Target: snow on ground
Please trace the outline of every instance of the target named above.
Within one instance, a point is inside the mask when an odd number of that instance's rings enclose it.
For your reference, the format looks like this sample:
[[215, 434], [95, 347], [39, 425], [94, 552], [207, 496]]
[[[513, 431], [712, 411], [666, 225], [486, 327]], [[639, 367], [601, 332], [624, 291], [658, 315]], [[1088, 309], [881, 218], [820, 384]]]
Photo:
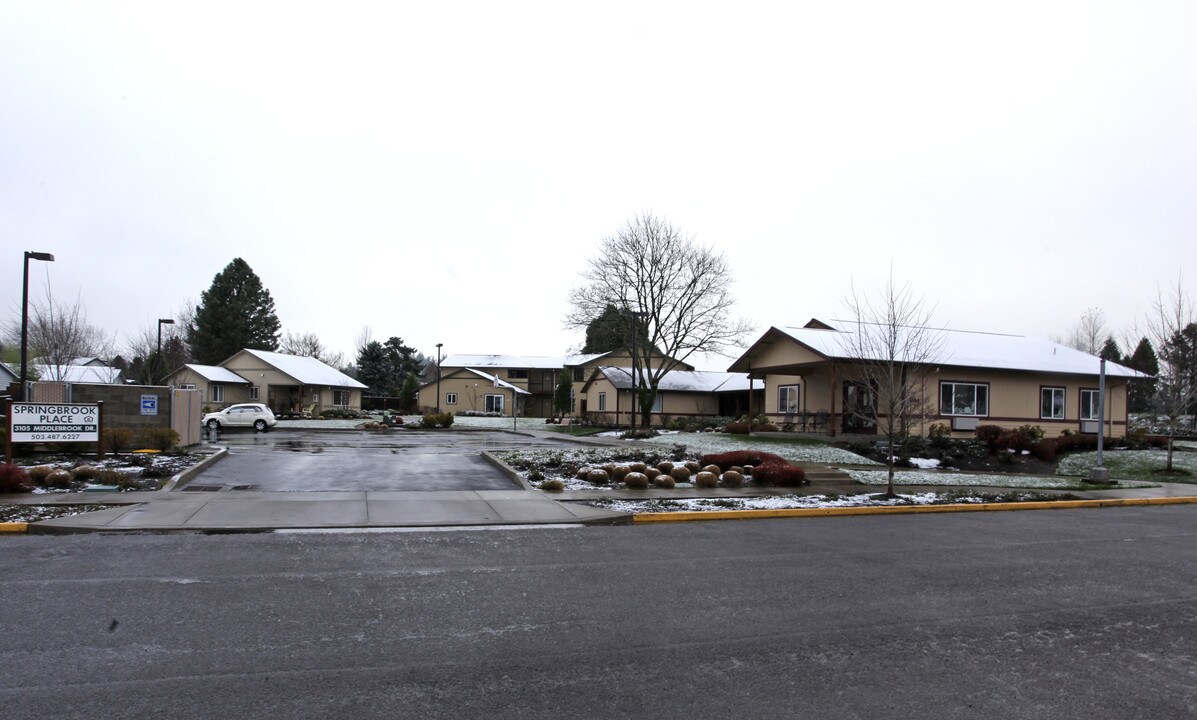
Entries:
[[910, 463], [916, 467], [923, 469], [931, 469], [938, 468], [941, 460], [933, 458], [911, 458]]
[[[1103, 453], [1103, 465], [1109, 468], [1113, 478], [1123, 482], [1121, 477], [1153, 477], [1152, 473], [1166, 467], [1167, 450], [1151, 449], [1149, 450], [1110, 450]], [[1057, 466], [1057, 473], [1063, 475], [1087, 475], [1097, 462], [1095, 451], [1071, 454], [1061, 458]], [[1159, 479], [1174, 482], [1197, 482], [1197, 453], [1186, 451], [1173, 452], [1173, 467], [1191, 472], [1189, 478], [1166, 477], [1160, 474]]]
[[780, 456], [793, 462], [806, 462], [831, 464], [879, 465], [879, 463], [837, 447], [823, 444], [783, 443], [774, 441], [758, 442], [751, 438], [735, 437], [720, 433], [682, 433], [666, 433], [650, 439], [635, 441], [638, 443], [670, 446], [680, 444], [685, 445], [689, 450], [698, 454], [709, 454], [749, 449], [766, 451]]
[[[989, 474], [949, 472], [934, 470], [903, 470], [895, 472], [894, 484], [903, 486], [914, 485], [968, 487], [992, 487], [1038, 489], [1093, 489], [1077, 477], [1048, 477], [999, 473]], [[850, 469], [846, 471], [853, 479], [867, 485], [887, 485], [887, 471], [861, 470]], [[1120, 480], [1119, 485], [1126, 488], [1153, 487], [1153, 483]]]
[[992, 496], [952, 493], [927, 492], [911, 494], [900, 494], [894, 499], [886, 499], [875, 494], [799, 496], [795, 495], [748, 498], [711, 498], [664, 500], [623, 500], [605, 499], [591, 503], [607, 509], [632, 513], [737, 510], [763, 510], [902, 506], [917, 505], [921, 506], [952, 503], [973, 504], [998, 501], [1005, 502], [1051, 499], [1042, 497], [1034, 493], [1022, 493], [1008, 494], [999, 498]]

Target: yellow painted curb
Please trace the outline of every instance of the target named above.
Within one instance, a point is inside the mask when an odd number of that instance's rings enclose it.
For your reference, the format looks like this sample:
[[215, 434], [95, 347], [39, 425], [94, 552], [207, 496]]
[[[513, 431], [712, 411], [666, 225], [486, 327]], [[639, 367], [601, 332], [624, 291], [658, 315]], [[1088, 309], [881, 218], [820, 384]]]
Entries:
[[0, 534], [14, 533], [27, 533], [28, 523], [22, 522], [0, 522]]
[[1163, 498], [1127, 498], [1088, 500], [1075, 500], [910, 506], [852, 507], [754, 510], [690, 511], [633, 514], [633, 523], [651, 523], [780, 518], [934, 513], [1092, 508], [1163, 505], [1197, 504], [1197, 497], [1167, 497]]

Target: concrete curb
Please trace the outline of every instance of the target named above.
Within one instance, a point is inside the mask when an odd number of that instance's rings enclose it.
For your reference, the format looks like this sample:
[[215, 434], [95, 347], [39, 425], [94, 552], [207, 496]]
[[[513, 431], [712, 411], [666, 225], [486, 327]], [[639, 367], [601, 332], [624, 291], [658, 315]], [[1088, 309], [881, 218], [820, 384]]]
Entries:
[[1197, 497], [1171, 497], [1167, 498], [1124, 498], [1097, 500], [1051, 501], [913, 506], [818, 508], [764, 510], [691, 511], [659, 513], [635, 513], [632, 519], [633, 524], [648, 523], [688, 522], [711, 520], [733, 520], [866, 515], [886, 515], [936, 513], [1099, 508], [1113, 507], [1197, 504]]
[[537, 491], [522, 476], [519, 472], [507, 465], [495, 456], [490, 451], [484, 450], [481, 453], [482, 458], [510, 479], [515, 487], [528, 491]]
[[193, 476], [201, 472], [211, 465], [226, 457], [229, 453], [228, 447], [220, 447], [219, 451], [212, 455], [169, 479], [158, 492], [166, 492], [171, 491], [186, 484], [191, 480]]

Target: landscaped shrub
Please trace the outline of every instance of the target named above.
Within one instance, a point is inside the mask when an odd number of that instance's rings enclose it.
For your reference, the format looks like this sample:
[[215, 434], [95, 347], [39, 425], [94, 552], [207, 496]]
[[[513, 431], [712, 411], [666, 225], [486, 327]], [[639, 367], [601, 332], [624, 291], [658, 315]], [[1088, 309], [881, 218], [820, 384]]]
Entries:
[[637, 472], [644, 473], [648, 467], [645, 463], [641, 462], [634, 462], [629, 465], [630, 472]]
[[575, 475], [576, 478], [582, 480], [587, 480], [591, 469], [590, 467], [580, 467], [577, 471]]
[[542, 490], [548, 492], [561, 492], [565, 490], [565, 485], [560, 479], [554, 479], [550, 480], [547, 480], [541, 483], [538, 487]]
[[[668, 475], [676, 482], [681, 483], [689, 482], [692, 475], [690, 469], [685, 466], [677, 466], [672, 469]], [[666, 475], [663, 472], [662, 475]]]
[[1059, 447], [1059, 440], [1056, 438], [1040, 440], [1031, 446], [1030, 450], [1032, 455], [1039, 460], [1046, 462], [1051, 462], [1055, 460]]
[[931, 447], [941, 450], [948, 448], [951, 444], [951, 429], [949, 425], [944, 423], [934, 423], [928, 427], [928, 440]]
[[724, 425], [724, 432], [731, 434], [748, 434], [748, 423], [746, 422], [734, 421], [736, 422], [730, 422]]
[[93, 465], [82, 465], [72, 469], [71, 471], [74, 478], [81, 481], [88, 481], [94, 479], [100, 470], [101, 469]]
[[620, 439], [629, 439], [633, 440], [650, 439], [658, 436], [659, 434], [656, 430], [650, 429], [631, 429], [620, 434]]
[[696, 461], [691, 460], [684, 463], [684, 465], [690, 472], [692, 474], [699, 472], [702, 468], [701, 464]]
[[672, 462], [666, 462], [657, 463], [656, 468], [661, 474], [668, 474], [672, 471], [675, 466]]
[[603, 485], [609, 483], [609, 475], [604, 469], [592, 468], [589, 472], [586, 479], [589, 482], [596, 485]]
[[[671, 475], [662, 474], [653, 479], [653, 483], [656, 487], [664, 489], [670, 489], [674, 488], [676, 484], [675, 480]], [[681, 469], [684, 470], [684, 468], [675, 468], [675, 470]]]
[[98, 472], [91, 482], [101, 485], [108, 485], [115, 486], [122, 489], [138, 489], [142, 486], [137, 473], [126, 473], [115, 470], [107, 469], [103, 469]]
[[130, 448], [134, 439], [135, 435], [132, 430], [125, 428], [107, 428], [102, 432], [103, 446], [106, 451], [117, 453], [122, 452]]
[[166, 452], [177, 445], [180, 439], [179, 435], [174, 429], [156, 427], [143, 429], [138, 435], [136, 443], [139, 447], [157, 450], [161, 452]]
[[740, 450], [734, 451], [704, 455], [700, 459], [700, 463], [704, 465], [711, 464], [724, 467], [751, 465], [757, 466], [772, 462], [787, 463], [785, 459], [778, 455], [756, 450]]
[[0, 493], [25, 493], [33, 490], [34, 485], [28, 472], [16, 464], [5, 463], [0, 465]]
[[54, 467], [46, 465], [40, 465], [32, 468], [27, 472], [34, 483], [39, 486], [45, 486], [47, 477], [56, 469]]
[[804, 485], [805, 481], [805, 474], [802, 468], [783, 463], [770, 463], [755, 467], [753, 476], [754, 482], [761, 484], [788, 487]]
[[631, 471], [629, 467], [621, 465], [617, 465], [608, 471], [611, 479], [614, 482], [622, 482], [627, 474]]
[[71, 474], [68, 470], [59, 468], [52, 471], [45, 477], [45, 483], [47, 487], [56, 488], [69, 488], [72, 482], [72, 478]]
[[718, 475], [712, 472], [706, 470], [698, 472], [694, 479], [694, 485], [698, 488], [713, 488], [718, 486]]
[[746, 478], [741, 473], [733, 471], [728, 471], [723, 474], [721, 479], [725, 487], [738, 488], [743, 486]]
[[643, 472], [650, 481], [659, 475], [662, 474], [660, 470], [655, 467], [647, 467]]
[[452, 413], [444, 412], [446, 413], [425, 413], [422, 418], [422, 426], [428, 428], [443, 427], [448, 428], [454, 423], [454, 417]]
[[989, 453], [996, 452], [998, 440], [1001, 435], [1003, 428], [996, 425], [979, 425], [975, 431], [976, 439], [983, 443]]
[[630, 472], [625, 476], [624, 481], [625, 488], [630, 489], [647, 489], [649, 485], [649, 478], [646, 474], [637, 472]]
[[722, 471], [720, 467], [716, 465], [712, 464], [708, 464], [700, 470], [706, 472], [710, 472], [718, 476]]

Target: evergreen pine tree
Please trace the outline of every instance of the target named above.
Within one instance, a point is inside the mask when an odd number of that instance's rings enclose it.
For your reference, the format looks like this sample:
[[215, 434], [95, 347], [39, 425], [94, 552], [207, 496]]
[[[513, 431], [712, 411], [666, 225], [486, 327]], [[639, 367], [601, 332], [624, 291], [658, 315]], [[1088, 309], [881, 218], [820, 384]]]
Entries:
[[258, 277], [243, 259], [237, 258], [216, 275], [209, 289], [203, 292], [195, 313], [193, 323], [188, 329], [188, 342], [198, 363], [212, 365], [218, 364], [242, 349], [256, 349], [273, 351], [277, 348], [281, 325], [275, 313], [274, 301]]

